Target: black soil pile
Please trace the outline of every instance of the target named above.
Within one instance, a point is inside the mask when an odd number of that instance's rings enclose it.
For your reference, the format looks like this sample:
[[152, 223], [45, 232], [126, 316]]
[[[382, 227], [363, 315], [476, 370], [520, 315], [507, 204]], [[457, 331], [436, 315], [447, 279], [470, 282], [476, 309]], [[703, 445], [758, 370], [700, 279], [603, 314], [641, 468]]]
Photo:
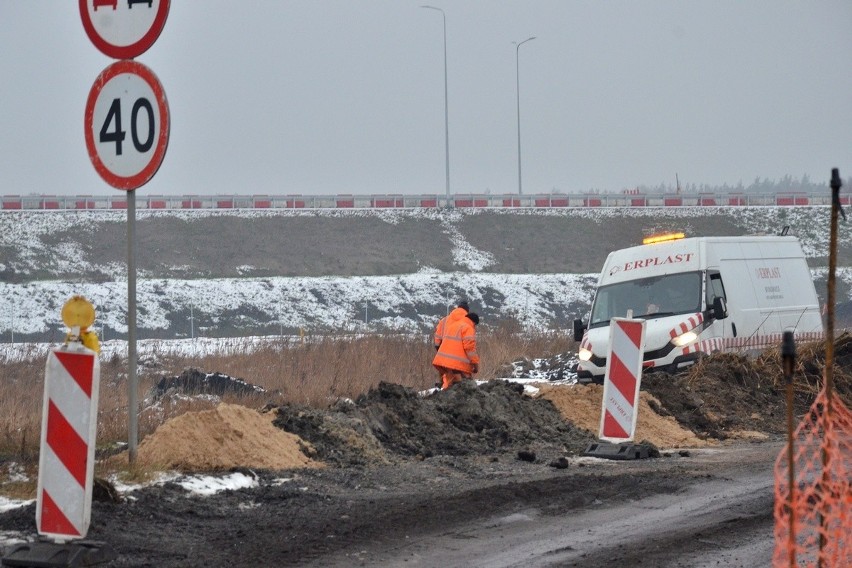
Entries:
[[661, 406], [653, 409], [660, 414], [674, 416], [679, 423], [703, 438], [725, 439], [744, 431], [755, 431], [769, 434], [782, 433], [785, 423], [785, 402], [783, 388], [779, 391], [766, 368], [758, 367], [755, 360], [736, 354], [716, 354], [702, 360], [686, 372], [675, 375], [661, 373], [647, 374], [642, 377], [642, 389], [648, 391], [659, 400]]
[[213, 395], [220, 396], [231, 394], [244, 396], [262, 394], [266, 392], [263, 388], [233, 377], [219, 373], [207, 373], [194, 368], [184, 370], [179, 376], [163, 377], [150, 391], [147, 397], [156, 401], [175, 394], [186, 395]]
[[[680, 423], [700, 436], [725, 439], [745, 431], [754, 431], [770, 434], [782, 434], [786, 428], [786, 410], [785, 385], [779, 349], [773, 349], [756, 358], [733, 354], [717, 354], [703, 359], [685, 372], [675, 375], [656, 373], [643, 376], [642, 389], [652, 393], [660, 402], [662, 407], [654, 409], [661, 414], [674, 416]], [[794, 412], [797, 419], [808, 410], [823, 385], [823, 370], [825, 366], [825, 347], [823, 342], [799, 345], [793, 384], [794, 398]], [[852, 400], [852, 336], [844, 334], [836, 338], [834, 350], [834, 389], [848, 408]]]
[[446, 391], [441, 391], [425, 396], [410, 388], [383, 382], [353, 402], [341, 402], [328, 411], [290, 405], [279, 407], [275, 425], [302, 438], [312, 445], [318, 459], [341, 466], [358, 465], [393, 461], [397, 458], [424, 458], [440, 455], [468, 455], [495, 456], [499, 454], [522, 452], [539, 460], [580, 453], [595, 439], [594, 435], [565, 421], [550, 401], [525, 396], [521, 385], [497, 380], [478, 386], [471, 381], [465, 381]]

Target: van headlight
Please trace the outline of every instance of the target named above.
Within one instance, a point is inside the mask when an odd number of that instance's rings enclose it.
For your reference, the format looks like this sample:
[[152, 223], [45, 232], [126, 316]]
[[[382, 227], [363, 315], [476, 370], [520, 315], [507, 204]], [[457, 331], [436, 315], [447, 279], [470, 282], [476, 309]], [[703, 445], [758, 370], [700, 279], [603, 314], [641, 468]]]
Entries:
[[671, 341], [675, 346], [680, 347], [684, 346], [691, 343], [697, 339], [697, 334], [691, 330], [672, 339]]
[[588, 361], [592, 357], [592, 353], [591, 350], [584, 348], [580, 348], [578, 351], [578, 358], [582, 361]]

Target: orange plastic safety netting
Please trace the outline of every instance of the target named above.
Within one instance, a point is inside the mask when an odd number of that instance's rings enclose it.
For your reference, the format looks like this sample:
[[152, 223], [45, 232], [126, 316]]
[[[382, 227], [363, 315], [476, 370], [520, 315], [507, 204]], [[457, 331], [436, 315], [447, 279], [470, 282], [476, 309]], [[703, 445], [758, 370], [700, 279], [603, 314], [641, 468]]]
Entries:
[[793, 438], [793, 480], [791, 496], [789, 446], [780, 453], [775, 464], [774, 549], [773, 566], [777, 568], [785, 566], [831, 568], [852, 567], [852, 414], [835, 394], [831, 396], [830, 412], [826, 412], [828, 398], [824, 389], [818, 396], [795, 431]]

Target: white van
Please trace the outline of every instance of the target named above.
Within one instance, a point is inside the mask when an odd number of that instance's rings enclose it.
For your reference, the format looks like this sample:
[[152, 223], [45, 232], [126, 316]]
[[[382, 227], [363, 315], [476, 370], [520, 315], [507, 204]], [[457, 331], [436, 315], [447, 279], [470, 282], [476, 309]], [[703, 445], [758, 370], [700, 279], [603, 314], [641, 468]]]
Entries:
[[647, 319], [643, 368], [645, 372], [656, 370], [673, 371], [692, 364], [703, 354], [721, 351], [756, 351], [779, 345], [783, 331], [793, 330], [797, 341], [814, 341], [824, 338], [819, 302], [805, 257], [798, 239], [791, 236], [685, 237], [680, 233], [646, 239], [647, 244], [615, 251], [608, 255], [599, 279], [588, 322], [574, 320], [574, 338], [580, 341], [578, 375], [579, 382], [602, 382], [606, 367], [610, 321], [614, 316]]

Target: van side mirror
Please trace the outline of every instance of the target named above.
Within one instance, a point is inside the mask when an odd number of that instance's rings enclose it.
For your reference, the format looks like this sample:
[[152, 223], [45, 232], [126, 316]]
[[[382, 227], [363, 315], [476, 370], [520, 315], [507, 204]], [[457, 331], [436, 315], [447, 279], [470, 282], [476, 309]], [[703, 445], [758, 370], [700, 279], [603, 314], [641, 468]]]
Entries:
[[583, 337], [586, 327], [581, 319], [576, 319], [573, 321], [573, 325], [574, 341], [581, 341]]
[[719, 320], [728, 318], [727, 306], [724, 297], [716, 297], [713, 302], [712, 311], [714, 318]]

